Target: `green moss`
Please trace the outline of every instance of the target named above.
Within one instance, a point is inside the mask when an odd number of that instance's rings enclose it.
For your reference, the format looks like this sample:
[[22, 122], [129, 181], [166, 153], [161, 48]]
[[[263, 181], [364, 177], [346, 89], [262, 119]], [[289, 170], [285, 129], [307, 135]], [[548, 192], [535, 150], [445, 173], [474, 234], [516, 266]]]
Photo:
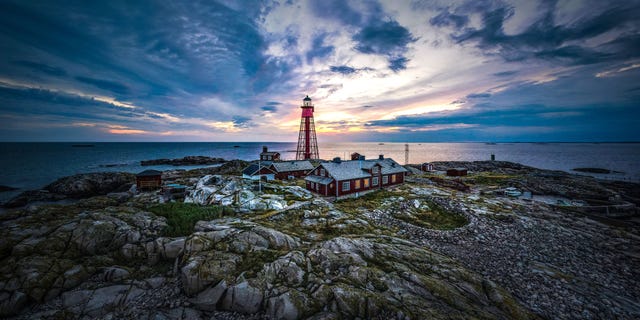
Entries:
[[379, 207], [385, 199], [395, 196], [397, 196], [397, 194], [390, 191], [383, 189], [381, 189], [376, 191], [369, 193], [357, 198], [352, 198], [339, 200], [335, 202], [336, 208], [344, 212], [350, 213], [354, 213], [358, 212], [362, 208], [369, 210], [375, 209]]
[[238, 263], [236, 268], [237, 274], [236, 276], [244, 272], [247, 278], [251, 278], [256, 277], [257, 273], [262, 270], [264, 265], [271, 262], [275, 261], [279, 257], [285, 254], [286, 252], [275, 250], [265, 249], [267, 250], [260, 250], [251, 252], [243, 256], [243, 259]]
[[407, 213], [399, 212], [394, 214], [395, 217], [399, 219], [421, 227], [442, 230], [449, 230], [461, 227], [468, 224], [468, 219], [460, 214], [447, 211], [433, 203], [428, 204], [429, 209], [425, 210], [411, 210]]
[[201, 206], [196, 204], [180, 203], [167, 203], [153, 206], [148, 209], [148, 210], [160, 216], [166, 217], [168, 226], [163, 231], [163, 235], [173, 237], [189, 235], [194, 232], [194, 228], [196, 221], [216, 219], [233, 214], [233, 210], [223, 206]]

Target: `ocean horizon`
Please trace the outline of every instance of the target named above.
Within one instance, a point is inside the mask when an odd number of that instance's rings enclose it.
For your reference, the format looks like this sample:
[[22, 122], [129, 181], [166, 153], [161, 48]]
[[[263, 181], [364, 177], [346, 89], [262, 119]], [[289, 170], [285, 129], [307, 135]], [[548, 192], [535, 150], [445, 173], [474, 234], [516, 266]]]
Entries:
[[[138, 172], [147, 169], [165, 170], [176, 169], [191, 169], [203, 166], [141, 166], [139, 161], [166, 158], [172, 159], [188, 156], [201, 156], [218, 157], [227, 160], [238, 159], [247, 161], [256, 160], [264, 145], [271, 151], [280, 152], [283, 160], [295, 160], [296, 142], [84, 142], [0, 142], [0, 185], [12, 187], [19, 190], [0, 193], [0, 201], [4, 201], [25, 190], [38, 189], [62, 177], [80, 173], [108, 171]], [[351, 142], [325, 143], [319, 142], [320, 159], [330, 160], [335, 157], [348, 158], [353, 151], [371, 158], [383, 155], [405, 165], [405, 144], [409, 145], [408, 164], [438, 161], [473, 161], [490, 160], [493, 154], [496, 160], [514, 162], [543, 169], [558, 170], [579, 174], [571, 169], [582, 167], [593, 167], [613, 170], [611, 174], [588, 174], [598, 178], [639, 182], [640, 178], [640, 143], [635, 142], [427, 142], [398, 143], [394, 142]]]

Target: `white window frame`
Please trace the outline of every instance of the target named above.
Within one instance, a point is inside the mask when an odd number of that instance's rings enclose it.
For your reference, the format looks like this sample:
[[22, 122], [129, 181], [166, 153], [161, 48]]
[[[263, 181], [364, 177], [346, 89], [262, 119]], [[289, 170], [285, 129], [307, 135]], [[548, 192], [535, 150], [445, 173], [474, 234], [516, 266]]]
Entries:
[[382, 184], [385, 185], [389, 183], [388, 175], [387, 177], [386, 175], [382, 177]]
[[[350, 181], [343, 181], [342, 184], [342, 191], [349, 191], [350, 189]], [[346, 185], [346, 189], [345, 187]]]
[[320, 171], [320, 176], [325, 176], [325, 169], [321, 168]]
[[372, 180], [372, 186], [377, 186], [379, 183], [379, 178], [377, 177], [373, 177]]
[[375, 165], [372, 169], [372, 173], [375, 174], [377, 174], [379, 172], [379, 168], [376, 166]]

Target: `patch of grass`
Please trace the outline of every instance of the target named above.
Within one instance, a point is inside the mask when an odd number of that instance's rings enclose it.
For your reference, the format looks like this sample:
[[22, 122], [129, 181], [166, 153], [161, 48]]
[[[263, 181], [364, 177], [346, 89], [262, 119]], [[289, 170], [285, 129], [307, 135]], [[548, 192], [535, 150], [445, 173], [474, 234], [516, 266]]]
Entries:
[[182, 203], [166, 203], [153, 206], [148, 209], [151, 213], [167, 218], [167, 227], [163, 232], [164, 235], [173, 237], [189, 235], [194, 232], [195, 222], [203, 220], [211, 220], [234, 214], [232, 209], [222, 206], [201, 206], [196, 204]]
[[464, 181], [475, 184], [488, 185], [496, 185], [500, 186], [509, 184], [512, 180], [517, 178], [517, 176], [513, 175], [500, 174], [490, 173], [479, 173], [479, 174], [468, 176]]
[[429, 203], [429, 210], [412, 210], [407, 214], [398, 213], [393, 216], [399, 219], [418, 226], [431, 229], [446, 230], [450, 230], [461, 227], [468, 224], [468, 219], [460, 214], [449, 212], [441, 208], [433, 203]]
[[334, 203], [337, 209], [344, 212], [351, 213], [357, 212], [359, 208], [371, 210], [378, 208], [382, 203], [385, 199], [398, 195], [385, 189], [381, 189], [376, 191], [366, 194], [357, 198], [351, 198], [339, 200]]

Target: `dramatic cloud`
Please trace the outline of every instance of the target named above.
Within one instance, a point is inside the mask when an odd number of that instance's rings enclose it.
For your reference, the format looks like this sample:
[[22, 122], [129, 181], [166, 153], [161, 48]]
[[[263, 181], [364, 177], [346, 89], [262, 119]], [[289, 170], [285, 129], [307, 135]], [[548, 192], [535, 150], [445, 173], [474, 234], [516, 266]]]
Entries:
[[584, 42], [589, 39], [616, 31], [621, 35], [630, 29], [635, 31], [640, 25], [636, 17], [640, 14], [640, 8], [637, 3], [616, 3], [611, 7], [593, 16], [581, 18], [568, 25], [558, 25], [555, 20], [556, 8], [556, 1], [549, 1], [546, 5], [542, 4], [544, 13], [521, 33], [513, 34], [506, 34], [504, 30], [505, 23], [515, 15], [515, 8], [507, 5], [487, 12], [481, 12], [483, 26], [479, 28], [468, 27], [469, 21], [468, 16], [460, 16], [444, 11], [430, 20], [431, 25], [438, 27], [449, 26], [454, 26], [457, 31], [450, 36], [458, 43], [475, 41], [481, 49], [497, 49], [500, 55], [507, 61], [517, 61], [534, 58], [559, 61], [571, 64], [591, 64], [609, 60], [626, 59], [640, 56], [639, 52], [630, 52], [620, 49], [627, 49], [638, 45], [637, 35], [630, 37], [622, 36], [611, 42], [590, 46]]
[[71, 140], [80, 137], [87, 140], [148, 141], [249, 141], [254, 140], [296, 141], [301, 99], [308, 94], [314, 101], [319, 141], [390, 140], [394, 141], [495, 140], [634, 140], [640, 135], [633, 120], [640, 116], [637, 104], [640, 99], [640, 4], [634, 1], [480, 1], [468, 0], [421, 2], [328, 0], [210, 1], [169, 2], [152, 0], [79, 3], [9, 0], [0, 2], [0, 140]]

